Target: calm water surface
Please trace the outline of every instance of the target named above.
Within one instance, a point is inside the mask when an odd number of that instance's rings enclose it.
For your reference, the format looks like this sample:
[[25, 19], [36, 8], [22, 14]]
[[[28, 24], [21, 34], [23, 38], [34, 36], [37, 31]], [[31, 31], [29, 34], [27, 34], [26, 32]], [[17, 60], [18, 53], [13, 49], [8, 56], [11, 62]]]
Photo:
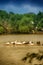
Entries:
[[28, 35], [28, 34], [23, 35], [25, 34], [22, 34], [18, 35], [0, 35], [0, 43], [3, 42], [14, 41], [16, 40], [21, 41], [25, 41], [23, 40], [28, 41], [39, 41], [43, 42], [43, 34], [32, 34]]

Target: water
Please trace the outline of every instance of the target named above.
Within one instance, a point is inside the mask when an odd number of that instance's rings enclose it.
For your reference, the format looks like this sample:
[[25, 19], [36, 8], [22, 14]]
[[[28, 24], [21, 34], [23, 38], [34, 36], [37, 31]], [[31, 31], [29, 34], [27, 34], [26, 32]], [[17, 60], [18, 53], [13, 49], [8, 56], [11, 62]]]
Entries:
[[0, 35], [0, 44], [2, 42], [15, 41], [15, 40], [22, 41], [39, 41], [43, 42], [43, 34], [22, 34], [18, 35]]

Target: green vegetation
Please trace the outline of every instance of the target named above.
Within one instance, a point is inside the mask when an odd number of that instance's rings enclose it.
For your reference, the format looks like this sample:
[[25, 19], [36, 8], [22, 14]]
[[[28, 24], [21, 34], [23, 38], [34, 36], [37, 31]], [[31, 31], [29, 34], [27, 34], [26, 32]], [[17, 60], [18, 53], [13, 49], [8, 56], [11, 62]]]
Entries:
[[42, 33], [43, 29], [43, 12], [39, 12], [38, 14], [32, 13], [20, 14], [16, 14], [12, 12], [9, 12], [9, 13], [5, 11], [1, 10], [0, 11], [0, 34], [9, 33], [7, 34], [11, 33], [9, 34], [14, 33], [35, 33], [41, 31]]

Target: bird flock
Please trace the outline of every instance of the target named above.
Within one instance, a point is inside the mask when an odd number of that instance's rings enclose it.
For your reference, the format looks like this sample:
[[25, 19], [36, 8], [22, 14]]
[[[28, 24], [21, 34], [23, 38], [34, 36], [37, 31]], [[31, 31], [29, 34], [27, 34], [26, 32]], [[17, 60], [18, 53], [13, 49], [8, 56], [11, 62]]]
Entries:
[[28, 46], [28, 45], [32, 46], [36, 45], [37, 46], [43, 46], [43, 43], [42, 45], [40, 41], [38, 41], [35, 43], [31, 41], [19, 41], [15, 40], [14, 42], [9, 42], [9, 41], [5, 43], [5, 46]]

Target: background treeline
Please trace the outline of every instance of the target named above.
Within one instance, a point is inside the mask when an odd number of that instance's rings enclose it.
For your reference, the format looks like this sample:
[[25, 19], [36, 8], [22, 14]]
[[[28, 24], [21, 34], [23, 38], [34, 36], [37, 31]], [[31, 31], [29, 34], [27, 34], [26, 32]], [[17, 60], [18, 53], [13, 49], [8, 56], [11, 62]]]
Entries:
[[0, 34], [4, 34], [7, 33], [5, 34], [10, 33], [32, 33], [43, 32], [43, 12], [39, 12], [38, 14], [32, 13], [20, 14], [16, 14], [12, 12], [9, 12], [9, 13], [3, 10], [0, 10]]

